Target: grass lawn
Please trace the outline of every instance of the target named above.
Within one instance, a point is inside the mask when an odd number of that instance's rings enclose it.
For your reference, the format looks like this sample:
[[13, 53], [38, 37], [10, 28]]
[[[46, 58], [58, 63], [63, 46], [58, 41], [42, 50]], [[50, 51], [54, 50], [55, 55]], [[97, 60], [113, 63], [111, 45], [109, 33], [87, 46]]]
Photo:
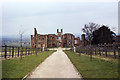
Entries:
[[3, 60], [2, 63], [2, 78], [20, 78], [21, 79], [22, 78], [30, 72], [36, 67], [45, 59], [54, 52], [56, 51], [44, 51], [46, 52], [38, 53], [37, 56], [35, 55], [26, 56], [23, 58], [21, 62], [20, 63], [20, 58], [11, 59], [7, 60]]
[[68, 51], [64, 51], [68, 56], [77, 69], [85, 80], [92, 78], [118, 78], [118, 61], [106, 61], [101, 59], [95, 58], [92, 59], [92, 62], [90, 62], [90, 60], [89, 56], [81, 55], [80, 57], [79, 54], [75, 54], [74, 52]]

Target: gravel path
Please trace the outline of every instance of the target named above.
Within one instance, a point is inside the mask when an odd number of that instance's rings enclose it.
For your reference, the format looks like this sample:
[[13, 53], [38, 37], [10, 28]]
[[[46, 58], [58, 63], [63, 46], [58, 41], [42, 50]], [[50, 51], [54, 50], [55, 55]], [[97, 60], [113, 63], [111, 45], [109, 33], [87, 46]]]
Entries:
[[62, 48], [58, 48], [57, 52], [55, 52], [50, 56], [36, 68], [28, 78], [82, 78], [81, 76], [76, 69], [73, 64], [72, 64], [70, 60], [64, 52], [63, 52]]

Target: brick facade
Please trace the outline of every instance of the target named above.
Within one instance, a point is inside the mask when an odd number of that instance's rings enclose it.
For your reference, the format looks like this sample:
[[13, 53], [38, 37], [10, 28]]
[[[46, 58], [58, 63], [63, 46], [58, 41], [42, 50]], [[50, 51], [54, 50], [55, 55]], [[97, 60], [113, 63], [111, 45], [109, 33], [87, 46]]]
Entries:
[[48, 48], [55, 47], [66, 47], [81, 46], [85, 46], [85, 35], [80, 36], [82, 37], [82, 39], [81, 41], [79, 37], [75, 38], [76, 37], [72, 34], [68, 33], [63, 34], [63, 29], [61, 29], [60, 33], [58, 28], [57, 31], [57, 36], [56, 34], [52, 34], [44, 35], [38, 34], [36, 28], [34, 28], [34, 35], [31, 35], [31, 47], [34, 48], [40, 48], [44, 47]]
[[75, 39], [74, 41], [75, 38], [73, 34], [67, 33], [65, 34], [63, 34], [62, 37], [62, 46], [65, 47], [73, 47], [75, 43]]

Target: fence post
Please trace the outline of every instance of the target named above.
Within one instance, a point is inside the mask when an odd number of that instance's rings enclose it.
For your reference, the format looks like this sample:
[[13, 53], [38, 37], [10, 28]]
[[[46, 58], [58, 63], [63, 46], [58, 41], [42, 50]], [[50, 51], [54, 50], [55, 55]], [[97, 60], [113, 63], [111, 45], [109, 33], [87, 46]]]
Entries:
[[39, 51], [41, 52], [41, 47]]
[[37, 48], [35, 48], [35, 51], [37, 57]]
[[7, 46], [5, 44], [5, 55], [4, 56], [6, 60], [7, 57]]
[[79, 50], [81, 48], [78, 48], [78, 50], [79, 56], [81, 56], [81, 52]]
[[22, 60], [23, 50], [22, 46], [21, 48], [21, 52], [20, 57], [20, 62]]
[[12, 59], [14, 56], [14, 47], [12, 47]]
[[118, 59], [120, 59], [120, 47], [118, 47]]
[[29, 48], [27, 50], [28, 52], [28, 56], [29, 54]]
[[113, 43], [113, 47], [114, 57], [116, 60], [116, 54], [115, 45]]
[[81, 53], [79, 51], [79, 56], [81, 56]]
[[9, 59], [11, 55], [11, 48], [10, 46], [9, 53]]
[[41, 47], [41, 51], [42, 53], [42, 49]]
[[100, 47], [98, 43], [98, 56], [100, 53]]
[[34, 48], [30, 48], [30, 55], [32, 55], [33, 49]]
[[33, 55], [34, 53], [34, 47], [33, 49]]
[[100, 43], [99, 52], [100, 57], [101, 55], [101, 45]]
[[80, 57], [81, 55], [81, 53], [79, 49], [81, 48], [79, 47], [77, 47], [76, 50], [77, 53], [78, 51], [79, 55]]
[[19, 46], [18, 48], [18, 58], [19, 56]]
[[96, 46], [96, 56], [98, 53], [98, 46]]
[[32, 54], [31, 53], [31, 48], [28, 48], [28, 52], [29, 54], [28, 55]]
[[38, 53], [40, 53], [40, 48], [38, 48]]
[[94, 55], [96, 55], [96, 46], [94, 49]]
[[108, 42], [108, 50], [109, 54], [108, 54], [110, 57], [110, 44]]
[[17, 47], [15, 47], [14, 50], [14, 55], [16, 59], [17, 56]]
[[107, 58], [107, 45], [105, 43], [105, 54]]
[[90, 54], [88, 53], [88, 49], [89, 47], [84, 48], [86, 49], [86, 55]]
[[104, 52], [103, 48], [103, 44], [101, 44], [102, 49], [101, 47], [102, 50], [101, 51], [101, 55], [103, 55], [103, 50]]
[[27, 46], [26, 48], [26, 56], [27, 54]]
[[90, 61], [92, 61], [92, 48], [90, 44]]
[[85, 46], [85, 55], [87, 52], [87, 50]]
[[86, 47], [84, 47], [84, 54], [86, 54]]

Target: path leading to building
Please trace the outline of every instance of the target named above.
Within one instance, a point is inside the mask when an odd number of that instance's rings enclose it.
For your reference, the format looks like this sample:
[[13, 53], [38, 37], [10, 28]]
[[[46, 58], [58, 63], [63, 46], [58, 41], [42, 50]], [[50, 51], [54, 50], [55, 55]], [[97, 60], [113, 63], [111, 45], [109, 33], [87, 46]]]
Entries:
[[81, 75], [79, 74], [78, 73], [74, 66], [71, 62], [67, 56], [63, 51], [62, 48], [58, 48], [57, 52], [55, 52], [50, 56], [36, 68], [28, 78], [81, 78]]

